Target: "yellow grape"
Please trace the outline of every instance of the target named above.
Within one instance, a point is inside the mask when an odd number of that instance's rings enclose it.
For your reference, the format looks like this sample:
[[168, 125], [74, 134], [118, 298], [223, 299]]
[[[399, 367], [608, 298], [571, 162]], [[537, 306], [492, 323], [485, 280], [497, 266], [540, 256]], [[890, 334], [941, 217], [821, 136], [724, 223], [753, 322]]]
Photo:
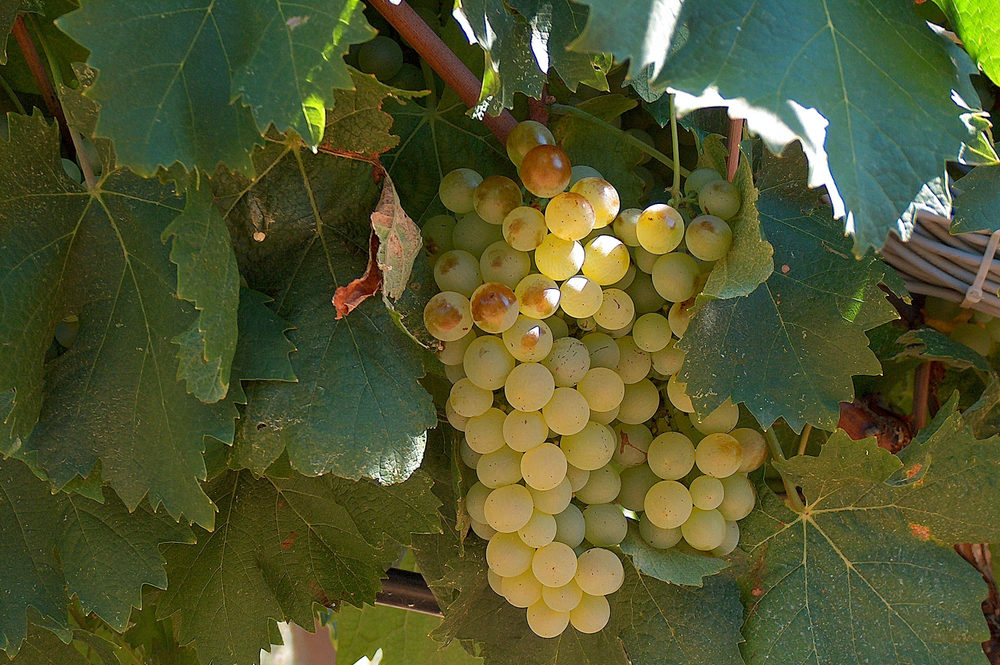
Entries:
[[443, 177], [439, 186], [439, 194], [442, 204], [449, 210], [457, 214], [463, 214], [471, 212], [474, 208], [473, 199], [473, 193], [475, 189], [483, 180], [482, 176], [474, 170], [466, 168], [459, 168], [451, 171]]
[[519, 177], [527, 190], [539, 198], [551, 198], [564, 191], [569, 183], [571, 175], [571, 167], [569, 159], [565, 152], [555, 145], [538, 145], [525, 154], [523, 160], [518, 168]]
[[543, 240], [535, 251], [534, 257], [537, 268], [545, 276], [553, 280], [565, 280], [576, 274], [583, 264], [585, 256], [585, 250], [579, 242], [565, 239], [550, 233]]
[[674, 250], [680, 243], [684, 235], [684, 220], [680, 213], [671, 206], [664, 204], [653, 204], [645, 209], [639, 216], [636, 226], [636, 235], [642, 249], [657, 255], [665, 254]]
[[526, 252], [536, 249], [547, 233], [547, 229], [543, 214], [535, 208], [526, 206], [520, 206], [511, 211], [504, 219], [502, 226], [503, 237], [510, 246], [517, 250]]
[[444, 291], [433, 296], [428, 302], [424, 309], [423, 316], [425, 326], [428, 332], [437, 339], [446, 342], [455, 341], [462, 338], [471, 330], [472, 320], [469, 300], [461, 294], [453, 291]]
[[473, 293], [469, 301], [473, 321], [479, 328], [488, 333], [501, 333], [513, 326], [518, 317], [519, 307], [518, 301], [513, 290], [507, 285], [497, 282], [488, 282], [478, 287]]
[[555, 195], [545, 207], [545, 216], [546, 224], [552, 234], [565, 240], [575, 241], [586, 237], [594, 227], [596, 220], [594, 208], [584, 196], [570, 192]]
[[618, 239], [610, 235], [600, 235], [585, 244], [585, 256], [582, 268], [583, 274], [600, 285], [605, 286], [614, 284], [624, 278], [630, 265], [630, 257], [627, 247]]
[[473, 193], [473, 200], [475, 211], [484, 221], [494, 225], [501, 225], [507, 214], [523, 203], [520, 189], [514, 181], [504, 176], [494, 175], [486, 178], [476, 187]]
[[539, 145], [555, 145], [555, 140], [550, 130], [544, 125], [538, 122], [530, 120], [526, 120], [517, 124], [508, 135], [506, 141], [506, 148], [509, 158], [516, 168], [520, 165], [524, 157], [530, 150]]
[[[558, 308], [560, 300], [560, 290], [558, 285], [547, 276], [535, 273], [527, 275], [520, 281], [515, 289], [515, 293], [521, 314], [532, 319], [548, 319], [554, 315]], [[553, 329], [554, 339], [565, 335], [556, 335]]]
[[564, 281], [560, 288], [560, 306], [567, 315], [579, 319], [591, 317], [600, 307], [603, 301], [603, 291], [597, 282], [584, 275], [575, 275]]
[[587, 177], [579, 180], [573, 184], [570, 191], [584, 196], [591, 204], [595, 213], [595, 221], [594, 228], [606, 227], [614, 221], [620, 210], [620, 198], [616, 189], [607, 181], [602, 178], [594, 177]]

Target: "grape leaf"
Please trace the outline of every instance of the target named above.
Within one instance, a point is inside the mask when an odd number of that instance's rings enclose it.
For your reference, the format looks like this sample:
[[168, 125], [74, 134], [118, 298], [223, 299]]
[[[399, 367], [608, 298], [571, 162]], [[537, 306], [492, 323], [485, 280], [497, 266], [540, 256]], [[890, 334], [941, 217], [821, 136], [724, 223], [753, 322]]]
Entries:
[[[193, 647], [179, 645], [178, 641], [174, 617], [158, 620], [156, 615], [158, 608], [155, 601], [159, 599], [159, 594], [146, 592], [143, 598], [143, 608], [133, 611], [130, 620], [130, 627], [120, 638], [134, 650], [146, 657], [147, 661], [159, 665], [199, 665], [197, 654]], [[122, 665], [129, 665], [123, 661]]]
[[977, 0], [933, 0], [945, 12], [953, 29], [972, 58], [976, 60], [985, 74], [1000, 85], [1000, 6], [994, 3]]
[[378, 202], [371, 216], [372, 228], [379, 240], [379, 248], [375, 258], [382, 275], [382, 290], [386, 298], [394, 302], [401, 297], [409, 281], [413, 265], [417, 255], [423, 249], [423, 240], [419, 230], [403, 208], [392, 180], [387, 174], [382, 184], [382, 191]]
[[[140, 178], [125, 170], [106, 170], [95, 191], [87, 192], [66, 177], [60, 164], [57, 132], [39, 117], [11, 116], [11, 140], [0, 143], [0, 160], [12, 167], [2, 172], [0, 211], [0, 281], [5, 298], [0, 321], [0, 344], [8, 348], [10, 361], [0, 366], [0, 388], [15, 392], [13, 409], [5, 414], [5, 447], [26, 456], [32, 455], [57, 488], [77, 476], [86, 477], [99, 459], [103, 475], [131, 510], [147, 495], [153, 507], [162, 503], [171, 515], [211, 526], [215, 509], [197, 481], [205, 476], [203, 437], [210, 434], [226, 441], [232, 429], [232, 414], [222, 407], [206, 405], [190, 395], [176, 378], [178, 371], [176, 347], [169, 341], [191, 325], [193, 308], [176, 297], [176, 271], [159, 233], [183, 210], [183, 200], [170, 185]], [[71, 349], [42, 366], [57, 322], [70, 313], [78, 315], [81, 327]]]
[[41, 0], [12, 0], [0, 6], [0, 65], [7, 65], [6, 42], [12, 27], [15, 19], [20, 12], [34, 12], [39, 13], [43, 11]]
[[173, 340], [180, 346], [178, 353], [178, 380], [185, 380], [189, 391], [204, 402], [217, 402], [225, 396], [229, 386], [230, 371], [238, 334], [237, 321], [239, 290], [239, 276], [231, 241], [224, 221], [213, 203], [209, 187], [206, 182], [201, 188], [196, 185], [188, 186], [184, 211], [162, 232], [163, 242], [172, 241], [170, 258], [178, 267], [177, 296], [193, 303], [199, 312], [198, 318], [189, 329]]
[[390, 607], [365, 605], [361, 610], [350, 606], [343, 606], [336, 615], [336, 641], [337, 657], [347, 663], [355, 663], [365, 656], [372, 657], [377, 649], [382, 649], [386, 662], [409, 663], [424, 665], [470, 665], [482, 663], [482, 659], [471, 656], [456, 643], [442, 649], [429, 635], [441, 622], [439, 618]]
[[977, 442], [954, 409], [954, 400], [898, 459], [877, 446], [873, 438], [854, 443], [840, 430], [826, 442], [818, 457], [799, 457], [776, 463], [782, 474], [803, 489], [807, 502], [804, 514], [795, 513], [764, 486], [760, 487], [761, 507], [742, 523], [742, 546], [754, 556], [751, 569], [740, 581], [748, 612], [743, 632], [748, 665], [765, 662], [776, 652], [790, 661], [838, 664], [846, 662], [977, 663], [983, 659], [979, 643], [986, 635], [979, 607], [979, 574], [940, 542], [995, 540], [998, 536], [996, 484], [1000, 451], [997, 438]]
[[971, 348], [959, 342], [955, 341], [938, 331], [930, 328], [921, 328], [907, 331], [897, 338], [898, 345], [902, 347], [893, 358], [908, 357], [916, 357], [924, 360], [939, 361], [948, 366], [961, 370], [972, 368], [982, 372], [990, 372], [989, 361]]
[[429, 479], [418, 473], [402, 484], [384, 488], [370, 481], [353, 482], [331, 476], [311, 479], [291, 472], [287, 477], [254, 478], [248, 471], [226, 473], [208, 484], [209, 492], [220, 507], [224, 521], [212, 532], [198, 531], [198, 544], [165, 547], [169, 585], [159, 604], [160, 617], [180, 612], [180, 643], [193, 643], [203, 665], [259, 662], [259, 651], [270, 646], [269, 625], [274, 621], [293, 621], [304, 627], [313, 627], [313, 603], [373, 603], [383, 572], [397, 556], [399, 546], [409, 542], [411, 532], [434, 531], [440, 527], [436, 515], [437, 501], [431, 492]]
[[216, 194], [230, 225], [243, 275], [251, 286], [276, 298], [276, 313], [297, 329], [289, 337], [298, 350], [291, 360], [299, 382], [292, 384], [264, 383], [247, 385], [248, 404], [237, 431], [236, 462], [261, 474], [286, 449], [293, 467], [309, 475], [333, 472], [346, 478], [371, 477], [386, 483], [402, 481], [421, 463], [427, 430], [436, 420], [431, 398], [417, 381], [423, 374], [419, 348], [396, 326], [381, 302], [368, 298], [349, 316], [338, 320], [331, 299], [334, 289], [362, 273], [365, 259], [344, 246], [344, 240], [367, 239], [371, 231], [369, 217], [379, 195], [368, 163], [300, 149], [297, 144], [274, 144], [258, 154], [258, 177], [251, 182], [234, 175], [231, 180], [218, 179]]
[[57, 626], [66, 627], [67, 606], [71, 596], [77, 596], [85, 612], [94, 612], [116, 630], [124, 630], [131, 607], [140, 605], [142, 584], [165, 588], [167, 579], [159, 546], [165, 543], [193, 542], [190, 530], [166, 517], [141, 508], [131, 513], [113, 493], [105, 490], [102, 504], [76, 494], [51, 494], [46, 483], [36, 478], [24, 464], [14, 460], [0, 461], [0, 530], [6, 537], [0, 541], [0, 600], [0, 647], [11, 656], [17, 653], [28, 631], [27, 614], [30, 607], [43, 618]]
[[698, 587], [703, 585], [705, 577], [717, 574], [729, 565], [725, 560], [692, 551], [683, 550], [679, 547], [662, 550], [651, 547], [642, 539], [634, 522], [630, 522], [628, 534], [621, 544], [622, 551], [630, 557], [636, 569], [645, 575], [668, 583]]
[[114, 644], [93, 633], [78, 629], [70, 632], [70, 643], [64, 643], [55, 633], [35, 625], [30, 625], [28, 636], [21, 649], [10, 661], [10, 665], [120, 665], [121, 661], [117, 658]]
[[74, 0], [12, 0], [0, 4], [0, 14], [10, 10], [6, 24], [0, 15], [0, 63], [3, 67], [3, 79], [13, 90], [34, 95], [41, 94], [29, 64], [20, 49], [14, 42], [7, 42], [8, 49], [4, 52], [3, 43], [7, 38], [17, 12], [37, 14], [35, 16], [25, 16], [25, 22], [37, 50], [44, 44], [40, 54], [45, 57], [46, 64], [54, 66], [64, 81], [72, 81], [74, 77], [72, 64], [86, 60], [88, 52], [55, 26], [53, 21], [60, 16], [77, 8], [79, 3]]
[[88, 63], [102, 73], [89, 94], [103, 105], [97, 133], [115, 140], [120, 160], [142, 174], [151, 176], [159, 165], [169, 166], [178, 160], [187, 168], [199, 167], [211, 172], [221, 161], [236, 170], [249, 169], [252, 146], [260, 141], [258, 127], [265, 131], [272, 122], [279, 131], [293, 130], [314, 146], [324, 136], [325, 108], [333, 103], [333, 88], [351, 88], [353, 84], [342, 58], [351, 44], [365, 41], [375, 34], [365, 20], [358, 0], [339, 0], [333, 4], [308, 0], [294, 4], [261, 0], [251, 2], [187, 0], [180, 4], [167, 0], [91, 0], [59, 20], [57, 25], [92, 52]]
[[954, 234], [979, 231], [993, 232], [1000, 229], [1000, 223], [997, 219], [996, 211], [1000, 202], [1000, 166], [978, 166], [954, 184], [961, 194], [955, 198], [953, 219], [950, 232]]
[[323, 149], [355, 155], [368, 159], [373, 159], [398, 145], [400, 138], [390, 133], [393, 118], [382, 108], [387, 98], [402, 99], [411, 96], [381, 83], [373, 76], [350, 70], [354, 90], [335, 90], [333, 107], [327, 110], [325, 131], [323, 137]]

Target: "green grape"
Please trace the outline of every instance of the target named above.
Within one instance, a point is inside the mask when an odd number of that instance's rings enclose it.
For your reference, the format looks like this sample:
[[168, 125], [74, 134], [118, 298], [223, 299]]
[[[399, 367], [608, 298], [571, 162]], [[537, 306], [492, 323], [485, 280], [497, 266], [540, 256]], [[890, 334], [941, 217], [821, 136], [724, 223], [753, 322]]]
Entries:
[[689, 414], [694, 413], [694, 408], [690, 398], [686, 393], [686, 384], [679, 381], [676, 373], [671, 375], [667, 383], [667, 392], [668, 398], [674, 407], [685, 413]]
[[71, 348], [77, 337], [80, 329], [80, 324], [78, 316], [73, 313], [64, 317], [57, 325], [54, 332], [55, 341], [64, 348], [68, 349]]
[[585, 534], [585, 521], [581, 510], [576, 506], [572, 504], [568, 504], [564, 510], [554, 515], [557, 527], [554, 542], [561, 542], [573, 548], [578, 547], [583, 541]]
[[526, 189], [531, 193], [540, 198], [551, 198], [564, 191], [569, 183], [571, 175], [571, 165], [568, 157], [562, 149], [554, 145], [538, 145], [527, 152], [518, 168], [519, 176]]
[[634, 264], [629, 263], [624, 276], [619, 280], [611, 285], [614, 288], [625, 290], [630, 286], [634, 280], [636, 275], [639, 271]]
[[[553, 316], [559, 307], [560, 299], [560, 288], [554, 281], [547, 276], [535, 273], [527, 275], [520, 281], [515, 289], [515, 295], [518, 301], [520, 313], [527, 317], [534, 319], [548, 319]], [[556, 335], [549, 322], [550, 328], [553, 332], [554, 340], [565, 335]]]
[[542, 599], [527, 608], [526, 617], [528, 625], [532, 632], [540, 638], [554, 638], [563, 633], [569, 624], [570, 618], [570, 612], [560, 612], [553, 610], [546, 605]]
[[700, 273], [700, 269], [695, 259], [688, 255], [680, 252], [673, 252], [660, 256], [653, 265], [652, 280], [656, 292], [667, 301], [676, 303], [684, 301], [695, 295], [697, 279]]
[[570, 483], [571, 489], [574, 493], [583, 487], [589, 481], [590, 471], [588, 470], [581, 469], [570, 464], [567, 465], [567, 478]]
[[634, 304], [628, 294], [620, 289], [609, 288], [604, 290], [602, 304], [593, 317], [597, 324], [608, 330], [618, 330], [630, 325], [635, 314]]
[[493, 453], [504, 448], [503, 425], [505, 414], [497, 408], [487, 408], [483, 413], [469, 418], [465, 430], [465, 440], [473, 451], [482, 455]]
[[537, 362], [542, 360], [549, 354], [554, 341], [551, 331], [545, 322], [520, 315], [512, 327], [502, 333], [501, 338], [506, 348], [515, 359], [522, 362]]
[[545, 321], [549, 326], [552, 332], [554, 340], [561, 339], [570, 335], [568, 325], [561, 316], [553, 315], [553, 316], [546, 318]]
[[465, 506], [468, 513], [471, 519], [482, 523], [486, 523], [486, 518], [484, 508], [487, 498], [493, 490], [479, 482], [475, 482], [470, 488], [466, 495]]
[[527, 608], [540, 601], [542, 586], [534, 576], [532, 572], [529, 570], [516, 576], [502, 578], [501, 589], [503, 597], [513, 606], [519, 608]]
[[977, 353], [983, 356], [988, 356], [991, 350], [993, 341], [991, 336], [985, 328], [971, 323], [964, 323], [955, 327], [949, 335], [951, 339], [970, 348]]
[[479, 416], [486, 412], [493, 405], [493, 392], [477, 386], [467, 378], [463, 378], [453, 385], [449, 395], [449, 400], [457, 413], [468, 418]]
[[493, 336], [482, 336], [472, 341], [466, 351], [463, 364], [467, 376], [475, 385], [487, 390], [496, 390], [502, 387], [508, 375], [515, 365], [515, 360], [508, 351], [500, 338]]
[[654, 485], [647, 493], [644, 502], [645, 515], [654, 525], [664, 529], [680, 527], [689, 517], [693, 508], [693, 504], [687, 488], [682, 484], [674, 480], [663, 480]]
[[546, 224], [551, 234], [568, 241], [577, 241], [587, 236], [594, 227], [596, 220], [594, 208], [584, 196], [570, 192], [555, 195], [548, 203], [545, 209], [545, 216]]
[[740, 443], [742, 452], [741, 464], [738, 469], [738, 473], [748, 473], [755, 470], [761, 466], [767, 457], [768, 453], [766, 441], [761, 433], [749, 428], [737, 428], [729, 433]]
[[646, 378], [651, 367], [651, 360], [647, 353], [638, 348], [632, 336], [625, 336], [615, 340], [619, 350], [620, 360], [615, 370], [626, 385], [636, 383]]
[[620, 359], [620, 352], [615, 340], [605, 333], [594, 332], [584, 335], [581, 341], [587, 346], [591, 360], [591, 367], [602, 367], [610, 369], [616, 368]]
[[545, 490], [537, 490], [533, 488], [529, 488], [534, 501], [535, 509], [548, 514], [555, 515], [564, 511], [569, 504], [572, 498], [572, 490], [568, 478], [564, 478], [562, 482], [553, 489]]
[[425, 249], [431, 256], [432, 266], [440, 255], [454, 248], [453, 234], [456, 223], [455, 218], [450, 215], [435, 215], [426, 221], [421, 228], [421, 232]]
[[702, 510], [711, 510], [719, 507], [723, 500], [724, 492], [722, 481], [711, 476], [701, 475], [692, 480], [689, 486], [689, 490], [694, 506]]
[[479, 257], [488, 246], [495, 242], [503, 239], [501, 228], [488, 223], [481, 218], [473, 211], [459, 218], [453, 231], [453, 240], [454, 248], [467, 251], [475, 257]]
[[582, 553], [577, 562], [576, 581], [584, 593], [594, 596], [603, 596], [612, 594], [620, 588], [624, 582], [624, 568], [619, 558], [613, 551], [598, 547], [594, 547]]
[[615, 235], [629, 247], [638, 247], [640, 244], [637, 235], [637, 226], [639, 217], [643, 211], [636, 208], [628, 208], [620, 211], [613, 221], [612, 226]]
[[533, 556], [531, 567], [536, 578], [545, 586], [556, 587], [564, 586], [574, 579], [577, 569], [577, 558], [572, 548], [563, 543], [557, 541], [536, 550]]
[[532, 149], [540, 145], [555, 145], [555, 140], [550, 130], [544, 125], [536, 121], [526, 120], [517, 124], [508, 135], [506, 141], [506, 149], [509, 157], [514, 166], [519, 167], [525, 155]]
[[511, 288], [498, 282], [487, 282], [476, 288], [469, 301], [473, 322], [482, 330], [488, 333], [501, 333], [512, 327], [518, 318], [519, 304], [514, 292]]
[[611, 547], [616, 546], [624, 540], [628, 529], [628, 521], [618, 504], [605, 503], [588, 506], [583, 512], [585, 523], [585, 539], [592, 544], [599, 547]]
[[468, 298], [482, 282], [479, 261], [469, 252], [462, 250], [450, 250], [440, 255], [435, 263], [433, 271], [436, 284], [441, 291], [453, 291], [459, 293]]
[[453, 384], [466, 377], [463, 365], [459, 364], [457, 365], [444, 366], [445, 375], [449, 382]]
[[460, 456], [463, 464], [474, 471], [475, 470], [482, 455], [472, 450], [465, 438], [463, 437], [459, 445], [460, 447]]
[[723, 499], [717, 508], [721, 515], [728, 521], [736, 521], [748, 517], [756, 502], [756, 494], [753, 486], [746, 476], [740, 473], [721, 479], [724, 493]]
[[680, 369], [684, 360], [685, 352], [675, 347], [675, 340], [670, 340], [664, 348], [651, 354], [652, 367], [655, 371], [664, 376], [671, 376], [677, 373]]
[[619, 374], [614, 370], [602, 367], [593, 367], [587, 371], [577, 384], [576, 388], [586, 399], [591, 411], [604, 412], [617, 408], [622, 402], [625, 392], [625, 383]]
[[446, 417], [450, 425], [459, 431], [464, 432], [468, 420], [469, 419], [455, 412], [450, 402], [446, 402], [445, 409]]
[[695, 458], [696, 465], [702, 473], [719, 478], [724, 478], [736, 473], [742, 463], [742, 449], [738, 440], [727, 434], [718, 433], [705, 436], [696, 447]]
[[694, 298], [687, 301], [674, 303], [670, 308], [668, 314], [668, 319], [672, 332], [677, 338], [681, 338], [686, 331], [693, 315]]
[[695, 447], [689, 438], [678, 432], [664, 432], [653, 439], [647, 450], [647, 461], [650, 468], [658, 477], [668, 480], [677, 480], [686, 476], [694, 468], [696, 457], [696, 451]]
[[562, 436], [560, 446], [566, 456], [568, 463], [577, 468], [589, 471], [597, 470], [610, 462], [614, 454], [616, 439], [610, 427], [592, 421], [587, 423], [581, 430], [575, 433]]
[[659, 255], [650, 252], [640, 246], [631, 248], [634, 263], [641, 272], [647, 274], [651, 274], [656, 261]]
[[704, 510], [697, 508], [693, 508], [689, 517], [680, 527], [684, 540], [693, 548], [697, 550], [706, 551], [713, 549], [721, 545], [726, 535], [726, 522], [718, 510]]
[[677, 527], [668, 529], [659, 527], [653, 524], [645, 514], [640, 518], [639, 525], [639, 529], [640, 535], [645, 542], [652, 547], [659, 549], [668, 549], [679, 543], [682, 538], [681, 528]]
[[488, 524], [499, 532], [504, 533], [516, 532], [527, 524], [532, 515], [533, 507], [533, 501], [530, 493], [527, 488], [519, 484], [510, 484], [495, 488], [486, 499], [483, 510]]
[[726, 220], [733, 218], [738, 212], [741, 206], [741, 197], [737, 188], [731, 183], [725, 180], [719, 179], [707, 183], [700, 188], [698, 196], [698, 202], [704, 213]]
[[472, 328], [472, 319], [469, 300], [461, 294], [453, 291], [445, 291], [434, 295], [428, 302], [424, 309], [423, 316], [425, 327], [430, 334], [437, 339], [446, 342], [455, 341], [465, 336]]
[[527, 252], [536, 249], [542, 241], [547, 233], [547, 229], [543, 214], [537, 209], [526, 206], [519, 206], [511, 211], [504, 219], [502, 226], [503, 237], [510, 246], [519, 251]]
[[584, 165], [574, 165], [571, 170], [571, 175], [570, 184], [571, 186], [583, 179], [590, 177], [603, 178], [603, 175], [597, 170], [592, 167]]
[[494, 537], [498, 532], [487, 524], [478, 522], [470, 519], [472, 531], [481, 539], [488, 541]]
[[551, 515], [535, 510], [525, 526], [518, 530], [518, 534], [522, 541], [531, 547], [537, 548], [542, 547], [552, 542], [555, 538], [557, 526], [555, 518]]
[[643, 423], [652, 418], [659, 406], [659, 394], [653, 383], [646, 378], [636, 383], [627, 384], [624, 397], [619, 411], [618, 418], [622, 423], [631, 424], [638, 424]]
[[660, 311], [666, 301], [657, 293], [651, 275], [640, 271], [636, 273], [632, 282], [625, 290], [632, 300], [637, 314], [641, 315]]
[[709, 415], [704, 418], [702, 418], [695, 413], [690, 414], [690, 418], [693, 425], [697, 430], [703, 434], [726, 433], [730, 432], [736, 425], [739, 419], [739, 407], [732, 403], [731, 399], [727, 399]]
[[601, 424], [609, 425], [614, 422], [617, 418], [620, 407], [616, 406], [615, 408], [607, 411], [597, 411], [591, 410], [591, 420]]
[[594, 228], [604, 228], [614, 221], [620, 210], [620, 198], [616, 189], [607, 181], [602, 178], [591, 177], [579, 180], [573, 184], [570, 191], [584, 196], [590, 203], [595, 213], [595, 221]]
[[504, 395], [510, 405], [517, 410], [528, 412], [540, 410], [551, 399], [555, 386], [551, 372], [544, 366], [538, 363], [524, 363], [518, 365], [509, 373], [504, 386]]
[[624, 508], [637, 513], [644, 511], [645, 507], [645, 496], [652, 487], [661, 480], [644, 463], [621, 471], [620, 475], [621, 487], [617, 500]]
[[525, 452], [521, 459], [521, 472], [525, 482], [531, 488], [542, 491], [554, 489], [559, 486], [566, 477], [567, 461], [563, 452], [557, 445], [545, 442]]
[[401, 90], [418, 91], [424, 90], [427, 84], [421, 69], [415, 65], [404, 62], [397, 74], [387, 81], [388, 85]]
[[72, 160], [65, 158], [61, 158], [61, 163], [64, 173], [75, 182], [79, 184], [83, 183], [83, 175], [78, 165]]
[[584, 594], [576, 607], [569, 612], [569, 620], [573, 627], [581, 633], [590, 634], [596, 633], [603, 629], [609, 622], [611, 612], [609, 603], [605, 597], [598, 595]]
[[560, 306], [567, 315], [579, 319], [590, 317], [598, 310], [603, 301], [603, 292], [599, 284], [588, 277], [581, 275], [575, 275], [564, 281], [560, 288]]
[[684, 235], [684, 220], [680, 213], [669, 205], [661, 204], [653, 204], [645, 209], [640, 215], [636, 225], [636, 236], [642, 248], [653, 254], [665, 254], [675, 249], [680, 243]]
[[504, 176], [498, 175], [486, 177], [475, 189], [473, 195], [473, 202], [476, 213], [485, 221], [494, 225], [502, 225], [504, 217], [523, 203], [520, 189], [514, 181]]
[[613, 236], [607, 235], [600, 235], [585, 244], [585, 256], [582, 268], [583, 274], [598, 284], [604, 286], [614, 284], [623, 278], [627, 272], [630, 265], [630, 257], [627, 247], [619, 240]]
[[439, 187], [439, 196], [442, 203], [449, 211], [462, 215], [469, 213], [474, 210], [473, 195], [475, 189], [483, 180], [482, 176], [474, 170], [466, 168], [459, 168], [451, 171], [442, 178]]
[[575, 580], [571, 580], [569, 583], [560, 587], [553, 587], [543, 586], [541, 591], [542, 597], [545, 603], [550, 609], [560, 612], [570, 612], [579, 604], [584, 594]]
[[493, 452], [483, 455], [477, 465], [477, 479], [488, 487], [495, 488], [516, 483], [521, 480], [520, 465], [520, 459], [522, 454], [505, 446]]
[[[647, 313], [638, 317], [633, 325], [632, 336], [636, 346], [641, 351], [652, 354], [665, 348], [671, 340], [671, 333], [668, 320], [659, 313]], [[652, 356], [650, 358], [652, 364]]]
[[524, 544], [516, 533], [498, 533], [490, 538], [486, 550], [486, 558], [489, 568], [502, 577], [513, 577], [531, 569], [533, 555], [535, 550]]
[[541, 362], [551, 371], [557, 387], [571, 387], [576, 385], [583, 377], [590, 368], [590, 358], [588, 349], [582, 341], [572, 337], [565, 337], [554, 341], [548, 356]]
[[487, 568], [487, 577], [490, 588], [499, 596], [503, 597], [503, 594], [501, 590], [501, 585], [504, 578], [491, 569]]
[[726, 256], [731, 248], [733, 238], [731, 229], [725, 221], [712, 215], [702, 215], [697, 217], [689, 224], [685, 234], [685, 243], [688, 251], [697, 258], [706, 261], [716, 261]]
[[614, 427], [618, 439], [618, 443], [613, 459], [616, 465], [626, 468], [637, 466], [645, 463], [649, 446], [654, 438], [648, 427], [642, 424], [632, 424], [620, 423]]
[[374, 75], [379, 81], [386, 81], [398, 73], [403, 63], [403, 56], [401, 48], [397, 42], [388, 37], [380, 35], [361, 45], [357, 53], [358, 63], [358, 68], [363, 72]]
[[592, 316], [587, 318], [579, 319], [575, 322], [579, 330], [585, 333], [587, 332], [596, 331], [598, 327]]
[[553, 280], [565, 280], [576, 274], [583, 264], [585, 256], [585, 250], [579, 242], [563, 239], [553, 234], [548, 234], [535, 251], [534, 258], [538, 270], [545, 276]]
[[707, 168], [700, 168], [693, 171], [687, 176], [684, 186], [684, 193], [687, 195], [697, 194], [705, 184], [722, 179], [722, 177], [717, 171]]
[[[619, 473], [610, 463], [589, 473], [588, 482], [575, 493], [577, 500], [587, 504], [609, 504], [615, 501], [619, 494], [621, 487], [621, 479]], [[589, 538], [587, 539], [594, 544], [599, 544]]]
[[726, 521], [726, 533], [722, 543], [710, 551], [713, 555], [721, 557], [726, 556], [733, 552], [738, 545], [740, 537], [740, 531], [737, 522], [733, 521]]
[[545, 442], [548, 435], [548, 427], [539, 411], [525, 412], [514, 410], [505, 416], [502, 428], [503, 437], [507, 446], [516, 451], [525, 452]]
[[499, 282], [513, 289], [529, 273], [531, 266], [531, 261], [528, 254], [514, 249], [508, 245], [506, 241], [502, 240], [492, 244], [484, 250], [479, 262], [479, 270], [484, 282]]
[[589, 420], [590, 410], [584, 397], [575, 389], [567, 387], [557, 387], [550, 400], [542, 409], [542, 413], [549, 428], [554, 432], [563, 436], [576, 434], [585, 429]]

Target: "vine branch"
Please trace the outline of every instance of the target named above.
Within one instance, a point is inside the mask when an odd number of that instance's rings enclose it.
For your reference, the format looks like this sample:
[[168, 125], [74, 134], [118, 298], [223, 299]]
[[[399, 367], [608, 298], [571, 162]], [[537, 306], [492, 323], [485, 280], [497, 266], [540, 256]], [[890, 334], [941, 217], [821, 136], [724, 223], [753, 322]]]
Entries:
[[732, 182], [738, 167], [739, 161], [740, 149], [739, 144], [742, 139], [743, 125], [743, 119], [739, 118], [730, 118], [727, 145], [728, 150], [727, 169], [727, 180]]
[[[781, 473], [780, 469], [778, 471], [787, 495], [787, 500], [793, 510], [800, 513], [804, 512], [805, 507], [794, 484]], [[765, 431], [765, 438], [771, 453], [772, 457], [779, 461], [785, 461], [785, 456], [773, 428]]]
[[36, 48], [27, 28], [23, 15], [17, 14], [12, 27], [12, 33], [36, 83], [50, 115], [55, 118], [60, 128], [64, 140], [69, 141], [70, 134], [65, 115]]

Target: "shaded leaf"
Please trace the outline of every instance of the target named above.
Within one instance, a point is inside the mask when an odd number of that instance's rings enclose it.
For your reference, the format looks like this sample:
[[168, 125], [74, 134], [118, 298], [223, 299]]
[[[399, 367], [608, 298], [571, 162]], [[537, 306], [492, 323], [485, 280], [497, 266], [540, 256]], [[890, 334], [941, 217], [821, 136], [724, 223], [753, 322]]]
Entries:
[[643, 574], [667, 583], [698, 587], [702, 586], [705, 578], [719, 573], [729, 565], [725, 560], [677, 547], [664, 550], [651, 547], [640, 537], [636, 523], [630, 523], [629, 531], [621, 546], [622, 551], [630, 557], [636, 569]]
[[936, 330], [928, 328], [908, 330], [898, 338], [898, 344], [904, 346], [894, 358], [908, 356], [933, 361], [938, 361], [960, 370], [972, 368], [982, 372], [987, 372], [991, 369], [988, 360], [967, 346], [950, 338]]
[[96, 635], [82, 630], [75, 630], [70, 633], [72, 639], [67, 645], [55, 633], [32, 624], [29, 629], [28, 637], [15, 657], [10, 661], [10, 665], [121, 665], [115, 653], [115, 645]]
[[1000, 201], [1000, 166], [978, 166], [958, 181], [955, 186], [961, 193], [954, 200], [954, 213], [951, 229], [952, 234], [980, 231], [994, 232], [1000, 228], [997, 212]]
[[20, 12], [39, 12], [43, 11], [41, 0], [12, 0], [0, 6], [0, 65], [6, 65], [7, 61], [6, 44], [8, 35], [11, 31], [15, 19]]

